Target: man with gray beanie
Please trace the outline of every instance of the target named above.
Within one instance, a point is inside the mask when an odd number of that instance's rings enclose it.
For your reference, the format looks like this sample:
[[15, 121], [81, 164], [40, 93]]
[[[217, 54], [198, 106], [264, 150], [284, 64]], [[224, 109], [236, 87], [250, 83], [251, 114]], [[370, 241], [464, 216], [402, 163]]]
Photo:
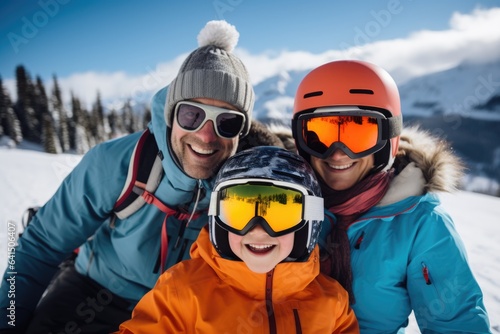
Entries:
[[[153, 287], [161, 273], [174, 264], [189, 257], [190, 247], [207, 221], [207, 210], [215, 175], [222, 164], [241, 147], [240, 139], [254, 137], [249, 141], [257, 145], [282, 145], [280, 140], [260, 125], [256, 134], [252, 114], [255, 96], [245, 66], [232, 52], [238, 40], [238, 33], [235, 28], [224, 21], [210, 21], [198, 36], [199, 48], [193, 51], [183, 63], [176, 78], [166, 87], [157, 92], [152, 100], [152, 120], [144, 133], [136, 133], [100, 144], [89, 151], [63, 182], [52, 198], [37, 212], [19, 240], [16, 250], [16, 270], [15, 323], [10, 322], [8, 309], [13, 299], [7, 299], [9, 275], [5, 274], [0, 293], [0, 333], [107, 333], [117, 330], [120, 323], [129, 318], [133, 308], [143, 295]], [[134, 160], [137, 151], [144, 150], [151, 140], [157, 147], [156, 169], [160, 170], [158, 180], [140, 182], [134, 167], [144, 162], [139, 159]], [[63, 262], [75, 249], [79, 250], [74, 262]], [[128, 203], [133, 195], [137, 198]], [[129, 179], [137, 180], [133, 185]]]

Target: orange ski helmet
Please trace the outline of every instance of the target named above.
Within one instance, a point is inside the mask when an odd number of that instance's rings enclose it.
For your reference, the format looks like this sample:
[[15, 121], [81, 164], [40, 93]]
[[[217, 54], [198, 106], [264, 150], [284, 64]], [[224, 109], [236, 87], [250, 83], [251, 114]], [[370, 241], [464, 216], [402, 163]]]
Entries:
[[298, 152], [310, 161], [310, 153], [304, 151], [304, 141], [300, 140], [298, 118], [302, 115], [315, 112], [318, 108], [331, 107], [356, 107], [363, 110], [375, 111], [384, 115], [387, 120], [387, 124], [382, 131], [385, 140], [385, 144], [375, 152], [375, 170], [385, 169], [391, 166], [397, 153], [399, 142], [399, 137], [402, 127], [402, 118], [399, 92], [396, 84], [393, 79], [385, 70], [378, 66], [364, 61], [345, 60], [331, 62], [318, 67], [307, 74], [299, 85], [295, 98], [293, 111], [292, 129]]

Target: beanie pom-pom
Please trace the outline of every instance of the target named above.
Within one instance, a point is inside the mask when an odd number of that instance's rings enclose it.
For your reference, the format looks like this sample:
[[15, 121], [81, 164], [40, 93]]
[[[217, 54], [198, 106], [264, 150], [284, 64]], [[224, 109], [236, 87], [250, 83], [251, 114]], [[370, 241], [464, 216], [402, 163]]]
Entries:
[[225, 50], [228, 52], [232, 52], [237, 44], [239, 38], [239, 34], [235, 27], [227, 22], [223, 20], [215, 20], [213, 21], [209, 21], [205, 26], [199, 33], [197, 38], [199, 47], [201, 47], [209, 45], [213, 45], [217, 47]]

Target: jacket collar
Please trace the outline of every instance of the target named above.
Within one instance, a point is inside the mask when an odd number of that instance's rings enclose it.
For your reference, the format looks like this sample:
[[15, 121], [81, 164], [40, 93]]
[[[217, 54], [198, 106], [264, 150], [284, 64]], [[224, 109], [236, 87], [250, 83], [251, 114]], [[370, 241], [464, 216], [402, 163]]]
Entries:
[[[253, 272], [249, 269], [243, 261], [235, 261], [222, 258], [217, 252], [213, 246], [209, 237], [208, 228], [203, 228], [196, 242], [191, 250], [191, 258], [200, 257], [204, 259], [222, 281], [240, 291], [260, 299], [264, 298], [266, 285], [267, 273], [261, 274]], [[278, 264], [273, 271], [273, 301], [277, 301], [287, 296], [303, 290], [319, 275], [319, 250], [317, 245], [309, 258], [306, 262], [283, 262]]]
[[402, 166], [396, 176], [391, 183], [390, 187], [383, 199], [379, 202], [378, 206], [386, 205], [397, 202], [411, 196], [419, 196], [429, 192], [449, 192], [453, 191], [458, 187], [463, 171], [463, 164], [459, 158], [454, 154], [448, 144], [444, 141], [417, 127], [409, 127], [403, 129], [400, 140], [397, 157], [394, 166]]

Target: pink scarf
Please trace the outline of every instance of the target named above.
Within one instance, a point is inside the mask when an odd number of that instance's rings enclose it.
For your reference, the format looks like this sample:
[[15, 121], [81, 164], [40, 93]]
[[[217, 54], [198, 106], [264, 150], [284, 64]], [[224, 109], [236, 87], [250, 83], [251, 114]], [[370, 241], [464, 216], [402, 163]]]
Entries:
[[342, 191], [337, 191], [330, 188], [323, 180], [319, 179], [325, 203], [325, 207], [337, 217], [342, 229], [346, 229], [354, 220], [374, 206], [381, 200], [387, 191], [391, 180], [393, 176], [393, 170], [386, 172], [380, 172], [370, 175], [350, 188]]
[[334, 278], [348, 291], [351, 304], [355, 304], [355, 297], [353, 293], [352, 286], [353, 277], [350, 262], [350, 251], [349, 240], [347, 236], [347, 227], [361, 215], [377, 204], [386, 193], [393, 175], [393, 170], [386, 172], [379, 172], [370, 175], [350, 188], [342, 191], [336, 191], [332, 189], [319, 177], [319, 181], [325, 202], [325, 207], [337, 217], [338, 224], [332, 225], [332, 230], [330, 234], [327, 238], [327, 246], [321, 258], [321, 271], [329, 276]]

